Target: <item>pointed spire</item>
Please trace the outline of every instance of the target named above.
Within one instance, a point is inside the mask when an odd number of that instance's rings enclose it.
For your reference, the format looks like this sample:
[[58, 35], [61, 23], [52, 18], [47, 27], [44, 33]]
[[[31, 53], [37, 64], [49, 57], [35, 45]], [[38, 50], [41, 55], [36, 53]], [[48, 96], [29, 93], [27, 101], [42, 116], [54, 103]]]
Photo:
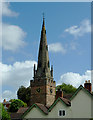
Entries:
[[39, 76], [44, 76], [44, 77], [48, 76], [49, 78], [50, 74], [50, 67], [49, 62], [48, 49], [47, 41], [46, 36], [45, 22], [45, 19], [43, 14], [43, 21], [41, 33], [41, 36], [39, 49], [38, 60], [38, 64], [36, 74], [37, 78]]
[[34, 65], [34, 79], [35, 77], [36, 71], [35, 64]]
[[45, 27], [45, 23], [44, 12], [43, 14], [43, 22], [42, 27], [42, 31], [45, 31], [45, 35], [46, 33]]
[[44, 16], [44, 12], [43, 15], [43, 27], [45, 24], [44, 20], [45, 20]]
[[51, 67], [51, 77], [53, 77], [53, 64]]
[[42, 27], [45, 31], [45, 23], [44, 12], [43, 14], [43, 22]]

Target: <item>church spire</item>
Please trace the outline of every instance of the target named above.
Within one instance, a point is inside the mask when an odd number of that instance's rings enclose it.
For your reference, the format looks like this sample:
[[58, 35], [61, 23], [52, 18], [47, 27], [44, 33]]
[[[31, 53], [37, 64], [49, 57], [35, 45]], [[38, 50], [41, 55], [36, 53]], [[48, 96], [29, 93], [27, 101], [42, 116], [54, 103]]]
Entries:
[[51, 73], [50, 75], [50, 66], [49, 62], [48, 49], [47, 41], [46, 36], [45, 22], [45, 19], [43, 14], [43, 21], [41, 33], [40, 44], [39, 49], [38, 60], [38, 64], [36, 72], [36, 77], [40, 77], [38, 76], [43, 77], [50, 77]]
[[37, 70], [34, 64], [34, 80], [32, 80], [30, 81], [31, 91], [31, 105], [35, 103], [39, 103], [44, 105], [48, 107], [50, 107], [53, 103], [55, 100], [55, 91], [56, 83], [53, 78], [53, 66], [51, 66], [51, 72], [50, 69], [49, 59], [48, 52], [48, 48], [46, 36], [45, 22], [44, 15], [43, 17], [43, 21], [41, 33], [40, 42], [39, 48], [38, 59]]
[[44, 12], [43, 15], [43, 27], [45, 27], [45, 23]]

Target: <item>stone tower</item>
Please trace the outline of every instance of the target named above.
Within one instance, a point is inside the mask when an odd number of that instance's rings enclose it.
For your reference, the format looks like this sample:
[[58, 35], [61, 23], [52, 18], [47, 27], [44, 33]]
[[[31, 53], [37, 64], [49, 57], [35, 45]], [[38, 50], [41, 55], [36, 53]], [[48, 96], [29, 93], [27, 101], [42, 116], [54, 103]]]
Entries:
[[48, 52], [48, 47], [47, 43], [46, 34], [45, 23], [44, 18], [43, 16], [43, 21], [41, 35], [39, 50], [38, 59], [37, 71], [34, 64], [34, 75], [33, 80], [30, 81], [31, 91], [31, 104], [38, 103], [44, 104], [44, 105], [48, 106], [48, 107], [52, 105], [55, 99], [55, 88], [56, 84], [54, 80], [53, 82], [53, 66], [51, 66], [51, 70], [50, 71], [50, 66]]

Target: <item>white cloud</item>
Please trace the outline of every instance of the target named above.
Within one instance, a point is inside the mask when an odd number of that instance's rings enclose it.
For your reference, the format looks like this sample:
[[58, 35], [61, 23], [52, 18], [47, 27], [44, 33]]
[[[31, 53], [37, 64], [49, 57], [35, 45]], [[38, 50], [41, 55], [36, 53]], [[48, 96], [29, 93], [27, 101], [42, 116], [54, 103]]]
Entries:
[[0, 79], [2, 76], [2, 81], [0, 81], [0, 86], [1, 84], [4, 89], [6, 88], [6, 89], [3, 93], [2, 98], [3, 96], [3, 99], [6, 94], [7, 93], [8, 93], [6, 97], [8, 98], [9, 95], [13, 96], [11, 95], [14, 93], [14, 96], [12, 97], [16, 97], [15, 95], [17, 95], [13, 92], [12, 93], [12, 89], [14, 91], [17, 91], [20, 86], [22, 85], [26, 87], [28, 87], [30, 84], [30, 80], [33, 79], [33, 68], [34, 64], [37, 64], [36, 61], [27, 61], [23, 62], [16, 62], [12, 65], [9, 65], [0, 63], [0, 69], [1, 67], [2, 71], [0, 71]]
[[2, 94], [2, 100], [1, 100], [2, 102], [5, 98], [8, 102], [8, 100], [13, 99], [17, 99], [17, 93], [15, 92], [13, 92], [9, 90], [5, 90]]
[[3, 16], [14, 17], [18, 16], [18, 13], [13, 11], [9, 8], [10, 6], [11, 5], [7, 2], [2, 2], [2, 14]]
[[24, 39], [26, 35], [26, 34], [20, 27], [15, 25], [3, 24], [2, 29], [2, 46], [4, 50], [16, 51], [17, 50], [21, 47], [23, 47], [25, 44]]
[[66, 32], [74, 36], [74, 37], [78, 37], [82, 36], [87, 33], [91, 32], [91, 24], [89, 20], [87, 19], [83, 20], [80, 24], [80, 26], [74, 25], [76, 26], [72, 26], [66, 29], [65, 28], [65, 32]]
[[84, 85], [85, 80], [91, 80], [91, 74], [93, 74], [93, 69], [92, 72], [89, 70], [88, 70], [82, 75], [81, 75], [78, 73], [68, 72], [62, 75], [61, 76], [59, 82], [58, 80], [58, 85], [63, 83], [70, 84], [76, 87], [79, 87], [80, 85]]
[[0, 63], [0, 68], [2, 68], [2, 85], [4, 85], [8, 84], [6, 85], [14, 88], [17, 88], [22, 85], [27, 86], [29, 85], [29, 80], [32, 79], [33, 73], [32, 74], [33, 70], [34, 63], [35, 64], [37, 63], [34, 61], [27, 61], [23, 62], [16, 62], [12, 65], [9, 65]]
[[[2, 84], [2, 87], [6, 90], [4, 91], [3, 91], [2, 95], [2, 99], [6, 98], [8, 100], [12, 98], [12, 99], [17, 97], [16, 94], [16, 92], [21, 85], [24, 85], [22, 86], [28, 87], [30, 84], [30, 80], [33, 79], [33, 67], [35, 63], [37, 65], [36, 61], [25, 61], [23, 62], [16, 62], [12, 65], [9, 65], [0, 63], [0, 79], [2, 76], [2, 81], [0, 81], [0, 87]], [[60, 79], [57, 83], [57, 85], [60, 84], [64, 83], [68, 84], [72, 84], [73, 86], [77, 87], [82, 84], [83, 85], [86, 79], [87, 80], [91, 80], [91, 71], [89, 70], [88, 70], [82, 75], [81, 75], [78, 73], [68, 72], [62, 75], [61, 75]], [[92, 70], [92, 75], [93, 75], [93, 71]], [[2, 72], [1, 70], [2, 68]]]
[[61, 52], [63, 54], [67, 53], [66, 52], [66, 50], [61, 43], [53, 43], [49, 45], [49, 51], [51, 52], [58, 53], [56, 52]]
[[[0, 34], [1, 32], [0, 37], [1, 38], [3, 39], [0, 39], [0, 47], [1, 47], [5, 50], [15, 51], [19, 50], [19, 48], [23, 47], [26, 43], [25, 44], [24, 39], [26, 35], [26, 33], [21, 29], [23, 28], [18, 27], [20, 26], [8, 24], [2, 23], [2, 25], [0, 21], [0, 31], [1, 29], [1, 24], [2, 26], [2, 32], [1, 30]], [[2, 15], [4, 16], [13, 17], [18, 16], [18, 13], [15, 12], [10, 9], [10, 3], [6, 2], [3, 1], [2, 4]]]

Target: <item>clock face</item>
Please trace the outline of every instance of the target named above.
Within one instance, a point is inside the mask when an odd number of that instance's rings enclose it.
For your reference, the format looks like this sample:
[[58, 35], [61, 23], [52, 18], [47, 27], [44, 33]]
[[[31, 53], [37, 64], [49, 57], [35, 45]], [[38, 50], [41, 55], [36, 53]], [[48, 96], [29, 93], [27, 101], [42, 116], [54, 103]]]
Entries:
[[39, 94], [40, 92], [40, 88], [37, 88], [36, 90]]
[[51, 94], [53, 92], [51, 88], [50, 91]]

